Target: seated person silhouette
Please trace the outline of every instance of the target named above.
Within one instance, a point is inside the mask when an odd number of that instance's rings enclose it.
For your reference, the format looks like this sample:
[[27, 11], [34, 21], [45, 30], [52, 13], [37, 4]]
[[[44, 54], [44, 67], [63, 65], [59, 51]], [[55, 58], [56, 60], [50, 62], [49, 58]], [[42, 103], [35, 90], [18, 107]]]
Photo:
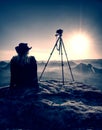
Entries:
[[19, 45], [15, 47], [15, 49], [18, 55], [17, 56], [13, 56], [10, 62], [10, 67], [11, 77], [10, 84], [10, 88], [15, 88], [34, 87], [37, 91], [38, 89], [38, 84], [37, 69], [37, 63], [35, 58], [33, 57], [35, 56], [29, 56], [28, 58], [28, 53], [29, 51], [32, 47], [29, 48], [27, 45], [27, 43], [20, 43]]

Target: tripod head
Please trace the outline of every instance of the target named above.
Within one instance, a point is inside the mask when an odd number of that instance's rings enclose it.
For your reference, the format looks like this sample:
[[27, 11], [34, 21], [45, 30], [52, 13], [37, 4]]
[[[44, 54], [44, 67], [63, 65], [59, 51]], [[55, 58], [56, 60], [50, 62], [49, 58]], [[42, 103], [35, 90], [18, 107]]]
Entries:
[[56, 35], [54, 36], [58, 36], [61, 37], [63, 32], [63, 30], [62, 29], [58, 29], [56, 32]]

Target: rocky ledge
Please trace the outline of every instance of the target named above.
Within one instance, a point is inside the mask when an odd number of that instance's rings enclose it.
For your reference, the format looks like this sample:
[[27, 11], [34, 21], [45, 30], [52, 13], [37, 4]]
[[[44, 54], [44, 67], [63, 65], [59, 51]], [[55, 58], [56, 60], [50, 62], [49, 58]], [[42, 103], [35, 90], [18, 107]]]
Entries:
[[50, 81], [39, 82], [39, 92], [36, 92], [34, 88], [23, 88], [13, 90], [13, 92], [10, 91], [9, 87], [1, 88], [0, 91], [0, 129], [3, 130], [7, 129], [8, 130], [19, 130], [17, 129], [26, 130], [66, 130], [70, 129], [74, 130], [84, 130], [88, 129], [95, 130], [101, 130], [102, 128], [102, 92], [93, 87], [77, 82], [66, 82], [64, 86], [58, 81], [52, 80], [48, 80]]

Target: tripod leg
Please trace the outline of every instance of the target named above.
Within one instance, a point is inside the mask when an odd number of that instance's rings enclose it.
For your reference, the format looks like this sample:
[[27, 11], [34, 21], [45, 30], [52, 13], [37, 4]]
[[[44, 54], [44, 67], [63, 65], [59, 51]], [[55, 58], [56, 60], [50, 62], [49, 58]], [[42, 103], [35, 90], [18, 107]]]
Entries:
[[46, 68], [52, 55], [56, 46], [57, 46], [57, 42], [59, 41], [59, 38], [58, 38], [54, 46], [54, 47], [51, 52], [46, 64], [45, 65], [45, 66], [39, 78], [39, 82], [40, 81]]
[[64, 70], [63, 65], [64, 67], [63, 58], [63, 53], [61, 39], [60, 41], [60, 46], [61, 56], [61, 60], [62, 72], [62, 82], [64, 86]]
[[70, 64], [68, 58], [66, 50], [62, 39], [61, 38], [63, 47], [66, 57], [68, 66], [69, 66], [70, 74], [71, 72], [72, 81], [74, 81], [73, 73], [72, 72]]

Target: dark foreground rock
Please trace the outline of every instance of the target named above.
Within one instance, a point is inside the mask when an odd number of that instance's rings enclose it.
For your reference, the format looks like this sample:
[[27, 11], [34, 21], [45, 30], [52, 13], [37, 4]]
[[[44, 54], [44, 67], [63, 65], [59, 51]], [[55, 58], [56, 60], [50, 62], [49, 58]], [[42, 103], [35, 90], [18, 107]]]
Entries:
[[66, 130], [70, 129], [74, 130], [84, 130], [88, 129], [95, 130], [101, 130], [102, 128], [102, 92], [90, 86], [82, 84], [77, 82], [73, 83], [67, 82], [65, 86], [61, 85], [62, 84], [57, 81], [53, 81], [49, 80], [51, 81], [41, 82], [39, 84], [40, 88], [39, 92], [36, 93], [34, 89], [32, 88], [27, 88], [15, 90], [11, 93], [8, 87], [0, 89], [0, 130], [6, 130], [4, 129], [11, 130], [19, 130], [17, 129], [26, 130]]

